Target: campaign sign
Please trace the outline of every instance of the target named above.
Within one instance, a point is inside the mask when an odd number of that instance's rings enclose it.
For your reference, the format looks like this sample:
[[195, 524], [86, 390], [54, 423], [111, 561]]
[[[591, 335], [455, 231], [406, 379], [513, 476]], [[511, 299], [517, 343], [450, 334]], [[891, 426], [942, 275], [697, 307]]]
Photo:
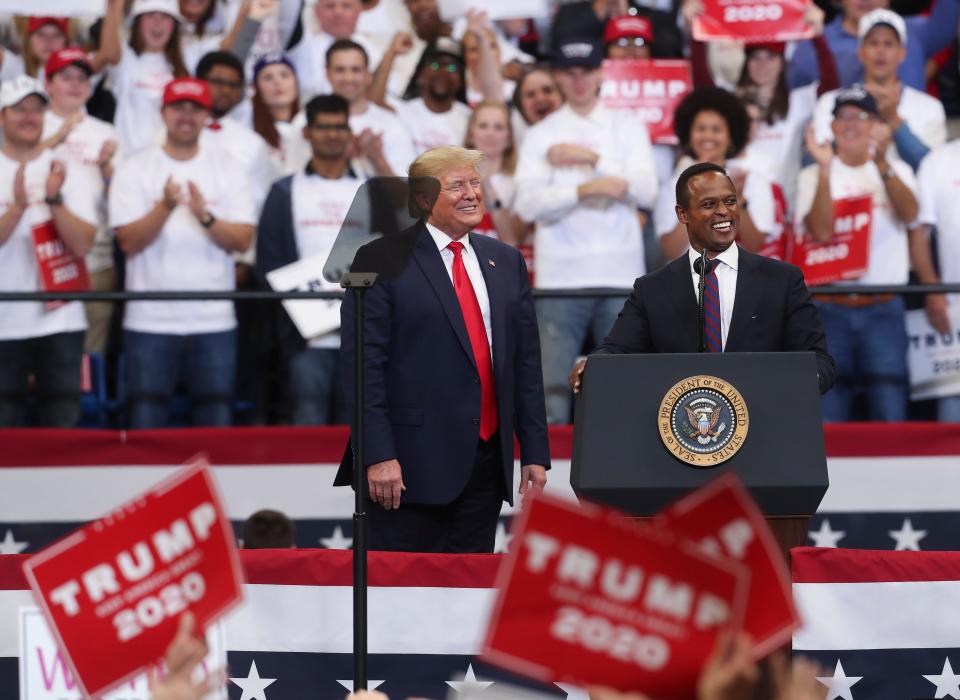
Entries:
[[704, 11], [693, 20], [693, 37], [699, 41], [732, 40], [748, 42], [788, 41], [813, 37], [812, 27], [804, 21], [804, 14], [811, 0], [703, 0]]
[[732, 559], [748, 567], [751, 574], [743, 629], [753, 638], [755, 655], [759, 658], [789, 642], [793, 631], [801, 623], [792, 599], [790, 575], [780, 549], [761, 512], [738, 478], [733, 473], [727, 473], [672, 505], [656, 518], [655, 523], [675, 535], [684, 537], [700, 545], [705, 552], [721, 558]]
[[[89, 290], [90, 284], [84, 260], [73, 254], [60, 238], [52, 219], [32, 227], [32, 233], [35, 256], [40, 275], [41, 287], [43, 291], [52, 292], [83, 291]], [[62, 305], [63, 301], [45, 302], [47, 311]]]
[[806, 236], [799, 242], [794, 251], [794, 263], [802, 269], [807, 286], [821, 285], [841, 280], [858, 279], [868, 270], [871, 226], [872, 222], [872, 199], [870, 195], [834, 200], [834, 234], [831, 240], [825, 243], [815, 243]]
[[563, 682], [584, 686], [600, 684], [626, 690], [640, 690], [661, 700], [684, 700], [695, 695], [697, 676], [714, 646], [720, 629], [740, 628], [750, 572], [737, 563], [712, 557], [690, 542], [680, 541], [665, 531], [633, 523], [627, 516], [612, 510], [539, 495], [528, 500], [516, 523], [511, 550], [500, 571], [497, 598], [484, 645], [484, 660], [542, 682]]
[[906, 311], [905, 319], [908, 342], [907, 351], [908, 368], [910, 379], [910, 399], [915, 400], [938, 398], [960, 395], [960, 305], [952, 303], [947, 307], [950, 324], [950, 332], [943, 335], [931, 326], [924, 309]]
[[634, 109], [646, 125], [652, 143], [667, 144], [677, 144], [678, 140], [674, 131], [674, 113], [678, 105], [692, 89], [692, 77], [689, 60], [634, 60], [604, 60], [601, 99], [605, 106], [614, 109]]
[[206, 461], [197, 461], [141, 496], [36, 554], [24, 563], [24, 573], [84, 696], [98, 696], [126, 681], [162, 656], [174, 636], [181, 613], [192, 611], [201, 630], [242, 600], [242, 581], [233, 532], [223, 510]]

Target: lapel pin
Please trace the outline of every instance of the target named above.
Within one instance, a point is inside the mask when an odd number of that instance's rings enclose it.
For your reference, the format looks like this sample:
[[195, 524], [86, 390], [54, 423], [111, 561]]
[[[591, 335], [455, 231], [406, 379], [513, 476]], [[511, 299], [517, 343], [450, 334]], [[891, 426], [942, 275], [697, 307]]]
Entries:
[[496, 267], [496, 265], [495, 263], [492, 259], [488, 259], [488, 263], [489, 263], [491, 267]]

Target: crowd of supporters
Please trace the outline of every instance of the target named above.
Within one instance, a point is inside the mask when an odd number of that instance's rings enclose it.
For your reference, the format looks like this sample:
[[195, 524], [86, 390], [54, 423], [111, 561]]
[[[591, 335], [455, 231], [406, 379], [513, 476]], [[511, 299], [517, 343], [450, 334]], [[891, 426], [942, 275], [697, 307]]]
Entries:
[[[952, 171], [957, 142], [948, 142], [947, 115], [960, 113], [957, 31], [960, 0], [933, 0], [919, 13], [903, 17], [885, 0], [846, 0], [807, 7], [812, 39], [788, 43], [695, 42], [690, 26], [704, 10], [700, 0], [553, 0], [550, 18], [490, 21], [479, 3], [464, 19], [443, 21], [436, 0], [108, 0], [104, 17], [0, 16], [0, 291], [39, 291], [45, 287], [40, 241], [53, 230], [68, 252], [84, 260], [91, 290], [270, 290], [270, 273], [300, 261], [325, 259], [365, 179], [403, 175], [415, 156], [438, 145], [466, 145], [482, 152], [481, 177], [487, 214], [478, 230], [524, 250], [535, 289], [628, 288], [636, 278], [685, 252], [688, 237], [674, 215], [675, 178], [690, 163], [708, 161], [725, 166], [740, 192], [741, 247], [767, 255], [781, 255], [787, 240], [803, 230], [812, 242], [832, 239], [834, 200], [867, 194], [873, 206], [868, 270], [847, 285], [960, 282], [960, 181]], [[280, 304], [209, 301], [64, 302], [0, 302], [0, 425], [74, 426], [82, 420], [81, 395], [93, 367], [111, 398], [111, 424], [136, 428], [243, 423], [344, 423], [336, 328], [305, 338]], [[910, 414], [903, 295], [814, 294], [840, 378], [823, 403], [825, 420], [905, 420]], [[603, 340], [622, 305], [622, 296], [538, 297], [548, 420], [563, 424], [573, 417], [567, 376], [577, 357]], [[604, 59], [687, 58], [695, 86], [673, 115], [678, 146], [652, 143], [639, 113], [606, 107], [600, 95]], [[932, 294], [916, 297], [936, 331], [956, 338], [959, 296]], [[942, 399], [929, 415], [960, 422], [960, 396]]]

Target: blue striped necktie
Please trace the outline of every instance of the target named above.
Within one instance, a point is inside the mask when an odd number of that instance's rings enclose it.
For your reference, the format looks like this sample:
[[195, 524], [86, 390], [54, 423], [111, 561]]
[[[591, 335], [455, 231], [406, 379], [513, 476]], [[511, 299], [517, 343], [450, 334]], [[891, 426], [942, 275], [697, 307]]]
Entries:
[[718, 353], [722, 352], [721, 311], [718, 279], [716, 272], [718, 261], [714, 260], [708, 262], [709, 272], [705, 278], [704, 299], [705, 337], [708, 351]]

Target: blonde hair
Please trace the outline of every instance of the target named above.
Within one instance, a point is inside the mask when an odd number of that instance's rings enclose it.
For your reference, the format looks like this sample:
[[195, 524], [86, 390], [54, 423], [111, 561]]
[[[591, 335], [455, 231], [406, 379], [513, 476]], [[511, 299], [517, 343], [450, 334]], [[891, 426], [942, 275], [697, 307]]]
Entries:
[[475, 148], [471, 134], [477, 120], [478, 113], [483, 109], [491, 108], [501, 111], [505, 118], [508, 137], [508, 143], [502, 155], [501, 169], [504, 174], [511, 175], [515, 173], [518, 156], [514, 137], [509, 108], [501, 101], [486, 99], [475, 105], [468, 122], [464, 146], [468, 148]]
[[442, 174], [451, 169], [459, 167], [472, 167], [476, 170], [484, 157], [480, 151], [457, 146], [443, 146], [428, 150], [415, 159], [409, 169], [409, 178], [439, 178]]

